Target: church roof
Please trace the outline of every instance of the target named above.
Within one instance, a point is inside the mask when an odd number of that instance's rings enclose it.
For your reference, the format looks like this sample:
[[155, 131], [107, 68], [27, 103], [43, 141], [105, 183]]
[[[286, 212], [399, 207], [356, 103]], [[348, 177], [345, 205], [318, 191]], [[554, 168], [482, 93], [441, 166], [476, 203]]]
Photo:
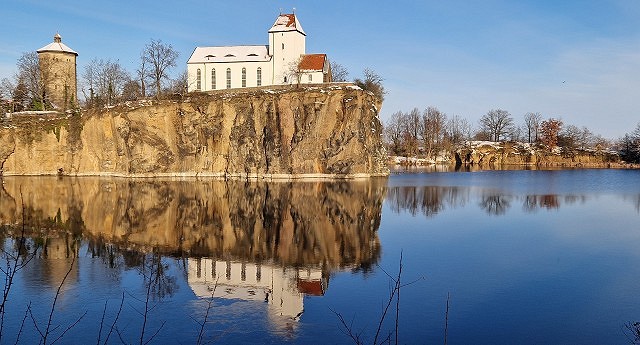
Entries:
[[268, 32], [271, 33], [276, 32], [293, 31], [297, 31], [306, 36], [306, 34], [304, 31], [295, 14], [280, 14], [271, 28]]
[[37, 50], [38, 53], [45, 52], [62, 52], [69, 53], [73, 54], [77, 56], [79, 54], [73, 50], [63, 43], [61, 41], [61, 37], [57, 32], [54, 38], [54, 42], [51, 43]]
[[323, 71], [325, 66], [326, 60], [326, 54], [306, 54], [301, 56], [301, 59], [298, 68], [303, 71]]
[[196, 47], [187, 63], [201, 63], [214, 62], [218, 63], [231, 62], [263, 62], [270, 61], [271, 58], [268, 53], [268, 46], [262, 45], [250, 45], [248, 46], [227, 46], [205, 47]]

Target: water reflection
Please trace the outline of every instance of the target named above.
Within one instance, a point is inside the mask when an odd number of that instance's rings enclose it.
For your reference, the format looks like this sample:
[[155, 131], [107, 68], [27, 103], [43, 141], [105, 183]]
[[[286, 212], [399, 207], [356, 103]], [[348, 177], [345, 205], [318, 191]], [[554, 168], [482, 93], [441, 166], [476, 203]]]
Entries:
[[[154, 248], [166, 253], [194, 256], [211, 256], [258, 262], [268, 259], [289, 266], [313, 265], [330, 269], [341, 268], [367, 268], [375, 263], [379, 255], [380, 247], [376, 232], [380, 222], [380, 211], [385, 185], [385, 180], [354, 182], [274, 183], [231, 181], [176, 181], [102, 179], [92, 178], [17, 178], [5, 178], [0, 198], [0, 220], [10, 232], [22, 222], [21, 195], [25, 205], [25, 222], [33, 229], [39, 229], [41, 237], [45, 239], [44, 256], [52, 255], [72, 257], [73, 238], [80, 237], [99, 242], [122, 244], [131, 249], [147, 252]], [[103, 249], [93, 245], [98, 256]]]
[[5, 243], [15, 242], [23, 230], [32, 246], [39, 248], [24, 275], [25, 286], [37, 289], [45, 284], [54, 291], [66, 275], [65, 285], [76, 286], [83, 279], [80, 265], [70, 266], [72, 259], [89, 256], [102, 262], [104, 267], [97, 276], [114, 278], [103, 286], [116, 286], [123, 281], [123, 272], [134, 267], [138, 272], [149, 295], [158, 300], [172, 296], [179, 288], [179, 274], [172, 270], [165, 257], [173, 257], [184, 274], [184, 279], [196, 296], [208, 299], [216, 289], [215, 297], [236, 300], [267, 302], [269, 321], [274, 328], [291, 330], [302, 312], [304, 295], [324, 295], [331, 273], [337, 270], [369, 271], [378, 262], [381, 250], [378, 235], [386, 181], [278, 183], [235, 181], [172, 181], [89, 178], [10, 177], [4, 179], [0, 193], [0, 220]]
[[[590, 197], [586, 194], [569, 194], [565, 195], [553, 194], [534, 194], [522, 195], [494, 189], [480, 189], [469, 187], [411, 186], [396, 186], [388, 188], [386, 198], [388, 205], [394, 213], [406, 212], [414, 216], [421, 214], [427, 217], [432, 217], [448, 209], [453, 209], [474, 203], [489, 215], [501, 216], [506, 214], [509, 209], [516, 205], [521, 205], [523, 210], [528, 213], [532, 213], [542, 210], [548, 210], [559, 209], [562, 205], [567, 206], [577, 204], [584, 204]], [[623, 200], [633, 204], [636, 211], [640, 214], [640, 195], [621, 195]], [[479, 201], [474, 202], [475, 198]]]

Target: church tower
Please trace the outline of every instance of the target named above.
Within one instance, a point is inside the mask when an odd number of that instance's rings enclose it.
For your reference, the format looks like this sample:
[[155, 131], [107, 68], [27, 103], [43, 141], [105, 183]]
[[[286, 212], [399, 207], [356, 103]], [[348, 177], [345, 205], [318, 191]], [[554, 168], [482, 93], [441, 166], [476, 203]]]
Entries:
[[48, 102], [55, 108], [64, 110], [72, 108], [77, 102], [77, 72], [76, 59], [79, 54], [64, 44], [60, 35], [56, 32], [53, 42], [37, 50], [39, 61], [40, 72], [44, 87], [44, 97], [45, 103]]
[[291, 70], [305, 52], [305, 45], [306, 35], [295, 14], [280, 14], [269, 31], [269, 54], [272, 58], [273, 69], [272, 80], [272, 85], [288, 84], [292, 83], [291, 76]]

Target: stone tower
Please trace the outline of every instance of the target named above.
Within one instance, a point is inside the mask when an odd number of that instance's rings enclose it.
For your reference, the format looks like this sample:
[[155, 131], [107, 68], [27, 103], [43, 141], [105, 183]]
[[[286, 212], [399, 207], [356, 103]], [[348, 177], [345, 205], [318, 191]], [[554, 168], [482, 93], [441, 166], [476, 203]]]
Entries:
[[45, 103], [50, 103], [54, 108], [64, 110], [72, 108], [77, 102], [77, 73], [76, 60], [78, 53], [71, 49], [63, 43], [60, 35], [56, 32], [53, 42], [37, 50], [39, 60], [40, 72], [44, 87], [43, 94]]

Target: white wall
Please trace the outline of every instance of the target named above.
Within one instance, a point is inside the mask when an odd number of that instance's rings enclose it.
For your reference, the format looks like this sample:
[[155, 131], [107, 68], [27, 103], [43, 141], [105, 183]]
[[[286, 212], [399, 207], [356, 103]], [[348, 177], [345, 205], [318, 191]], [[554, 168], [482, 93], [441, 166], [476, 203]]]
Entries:
[[285, 84], [284, 77], [288, 76], [286, 84], [293, 83], [289, 75], [288, 77], [291, 65], [299, 60], [300, 55], [305, 54], [305, 43], [306, 39], [304, 35], [296, 31], [288, 31], [286, 32], [277, 32], [269, 33], [269, 50], [272, 55], [273, 69], [273, 84], [278, 85]]
[[272, 76], [271, 69], [272, 65], [271, 62], [235, 62], [233, 63], [208, 63], [188, 64], [187, 68], [188, 76], [188, 92], [197, 91], [197, 70], [200, 69], [202, 73], [201, 83], [201, 87], [199, 91], [207, 91], [212, 90], [211, 73], [212, 69], [216, 69], [216, 90], [227, 89], [226, 78], [226, 72], [227, 68], [231, 68], [231, 88], [242, 88], [242, 68], [246, 68], [246, 87], [257, 87], [257, 68], [260, 67], [262, 71], [262, 86], [271, 85]]

